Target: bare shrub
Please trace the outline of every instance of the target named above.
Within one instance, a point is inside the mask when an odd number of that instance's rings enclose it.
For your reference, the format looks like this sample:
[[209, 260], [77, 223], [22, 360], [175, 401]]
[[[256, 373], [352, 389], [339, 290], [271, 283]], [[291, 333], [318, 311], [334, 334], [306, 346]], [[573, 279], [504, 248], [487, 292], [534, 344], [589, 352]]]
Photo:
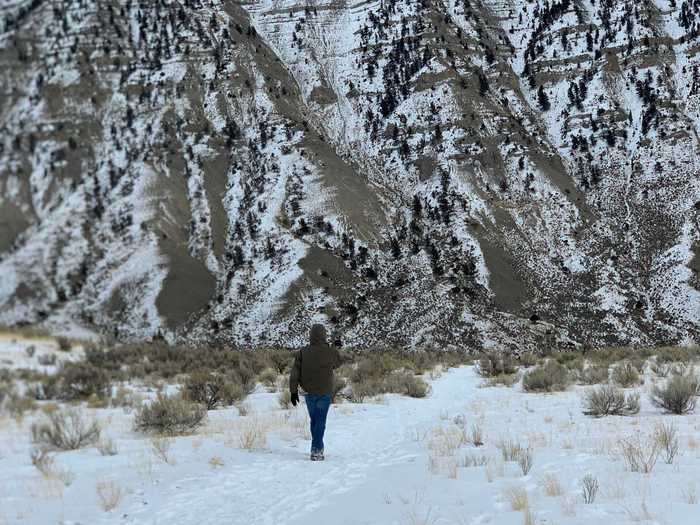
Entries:
[[30, 458], [32, 463], [46, 479], [51, 477], [54, 471], [54, 460], [53, 458], [47, 449], [39, 447], [40, 448], [33, 448], [30, 453]]
[[123, 489], [113, 481], [99, 481], [96, 485], [96, 490], [102, 511], [109, 512], [115, 509], [121, 501], [125, 493]]
[[164, 463], [171, 465], [175, 463], [170, 453], [172, 442], [171, 438], [157, 435], [150, 438], [151, 452]]
[[33, 443], [59, 450], [74, 450], [95, 444], [100, 436], [101, 428], [96, 421], [87, 422], [79, 410], [72, 408], [53, 412], [45, 416], [46, 420], [32, 425], [31, 430]]
[[479, 455], [467, 454], [461, 458], [460, 465], [465, 468], [469, 468], [476, 467], [485, 466], [489, 464], [490, 460], [487, 456], [483, 455]]
[[277, 371], [271, 368], [266, 368], [268, 369], [263, 370], [258, 377], [258, 379], [270, 392], [274, 392], [276, 389], [276, 384], [278, 375]]
[[44, 478], [50, 480], [57, 480], [67, 487], [71, 485], [75, 479], [75, 474], [67, 468], [60, 468], [55, 465], [54, 459], [50, 454], [48, 450], [44, 448], [34, 448], [30, 453], [30, 457], [33, 465], [37, 468]]
[[5, 410], [14, 418], [22, 418], [27, 411], [33, 411], [37, 409], [37, 404], [33, 398], [19, 395], [13, 392], [9, 396], [4, 405]]
[[527, 490], [523, 487], [518, 487], [513, 486], [505, 488], [503, 495], [513, 511], [522, 511], [529, 508], [529, 502]]
[[396, 393], [416, 398], [421, 398], [426, 396], [430, 390], [429, 385], [421, 378], [409, 372], [401, 371], [386, 371], [379, 373], [368, 373], [365, 369], [365, 365], [360, 366], [352, 372], [350, 401], [359, 403], [364, 402], [365, 399], [387, 393]]
[[614, 366], [612, 370], [611, 378], [614, 383], [624, 388], [625, 388], [637, 385], [641, 382], [640, 376], [638, 371], [632, 363], [628, 362], [623, 362]]
[[700, 382], [695, 374], [672, 376], [662, 388], [656, 385], [652, 388], [651, 397], [651, 402], [656, 406], [672, 413], [680, 415], [689, 413], [694, 411], [696, 404], [696, 398], [700, 392]]
[[285, 410], [291, 408], [291, 393], [288, 389], [283, 389], [278, 396], [278, 403], [281, 408]]
[[445, 428], [439, 427], [432, 429], [426, 439], [426, 445], [429, 451], [433, 452], [438, 457], [454, 456], [456, 452], [459, 448], [463, 441], [461, 430], [454, 426]]
[[500, 386], [511, 387], [519, 382], [521, 376], [519, 372], [512, 374], [502, 374], [494, 376], [487, 378], [486, 385], [489, 386]]
[[524, 476], [528, 475], [533, 465], [534, 458], [532, 449], [530, 447], [521, 449], [517, 459], [517, 462]]
[[626, 408], [625, 406], [626, 415], [631, 415], [638, 414], [640, 410], [640, 396], [638, 392], [634, 392], [627, 395], [626, 400]]
[[599, 483], [596, 477], [590, 474], [586, 474], [581, 480], [581, 484], [582, 496], [585, 504], [591, 504], [595, 501], [599, 488]]
[[627, 395], [621, 390], [611, 385], [603, 385], [587, 391], [584, 398], [585, 407], [584, 414], [599, 417], [610, 415], [632, 415], [639, 412], [639, 394], [635, 393]]
[[487, 378], [494, 378], [500, 376], [511, 376], [517, 372], [517, 367], [513, 359], [509, 354], [495, 352], [491, 352], [484, 355], [477, 363], [475, 367], [476, 372], [482, 377]]
[[633, 472], [648, 473], [652, 472], [660, 453], [660, 448], [658, 443], [655, 439], [643, 438], [638, 433], [635, 437], [623, 438], [618, 442], [618, 452], [625, 462], [629, 470]]
[[136, 411], [134, 426], [137, 431], [167, 435], [185, 435], [193, 432], [202, 424], [206, 417], [206, 409], [201, 405], [186, 400], [176, 395], [170, 396], [159, 394], [157, 398], [150, 403], [142, 406]]
[[240, 448], [248, 451], [263, 449], [267, 447], [267, 431], [261, 422], [256, 420], [252, 420], [245, 423], [241, 428], [239, 434], [239, 441], [238, 441]]
[[115, 440], [110, 437], [104, 437], [103, 439], [99, 440], [96, 446], [99, 452], [103, 456], [113, 456], [118, 454], [118, 448]]
[[518, 442], [511, 438], [506, 439], [502, 437], [496, 445], [496, 446], [501, 452], [503, 461], [508, 462], [512, 461], [513, 462], [518, 461], [519, 458], [523, 450], [523, 448]]
[[0, 409], [2, 409], [4, 401], [10, 397], [11, 395], [15, 393], [15, 388], [10, 382], [0, 381]]
[[433, 514], [433, 509], [429, 508], [425, 510], [419, 510], [415, 508], [411, 508], [405, 512], [401, 525], [437, 525], [438, 519]]
[[190, 375], [184, 385], [184, 393], [186, 398], [194, 402], [203, 404], [207, 410], [211, 410], [223, 405], [231, 405], [236, 402], [242, 400], [245, 396], [245, 391], [242, 385], [235, 382], [222, 374], [203, 371], [197, 371]]
[[396, 392], [414, 398], [423, 398], [427, 396], [430, 391], [429, 385], [421, 378], [409, 373], [404, 373], [400, 374], [392, 374], [393, 381], [390, 384], [396, 385]]
[[584, 368], [579, 377], [582, 383], [588, 385], [593, 385], [607, 383], [609, 379], [609, 368], [607, 364], [593, 364]]
[[686, 486], [681, 487], [681, 492], [684, 502], [690, 505], [694, 505], [698, 503], [698, 494], [696, 485], [694, 481], [690, 481]]
[[563, 494], [563, 489], [560, 482], [558, 478], [555, 474], [551, 473], [545, 473], [540, 483], [546, 495], [550, 497], [557, 497]]
[[472, 423], [469, 433], [468, 438], [468, 442], [477, 447], [483, 446], [484, 442], [483, 427], [480, 423]]
[[536, 520], [535, 515], [532, 510], [528, 507], [523, 510], [523, 525], [536, 525]]
[[655, 427], [653, 435], [656, 442], [664, 456], [665, 462], [668, 464], [672, 464], [679, 451], [679, 440], [677, 427], [672, 423], [659, 422]]
[[248, 404], [244, 402], [239, 402], [234, 405], [237, 409], [240, 416], [243, 417], [247, 416], [250, 411], [250, 408]]
[[689, 363], [697, 358], [697, 353], [690, 348], [676, 347], [663, 347], [656, 350], [656, 362], [660, 364], [675, 363]]
[[537, 366], [523, 375], [523, 389], [527, 392], [552, 392], [565, 390], [568, 386], [570, 381], [568, 368], [555, 361], [548, 361], [546, 364]]
[[104, 370], [99, 368], [88, 362], [69, 362], [62, 365], [55, 377], [54, 393], [59, 399], [70, 400], [86, 399], [93, 395], [103, 398], [107, 395], [110, 384], [110, 380], [108, 375]]

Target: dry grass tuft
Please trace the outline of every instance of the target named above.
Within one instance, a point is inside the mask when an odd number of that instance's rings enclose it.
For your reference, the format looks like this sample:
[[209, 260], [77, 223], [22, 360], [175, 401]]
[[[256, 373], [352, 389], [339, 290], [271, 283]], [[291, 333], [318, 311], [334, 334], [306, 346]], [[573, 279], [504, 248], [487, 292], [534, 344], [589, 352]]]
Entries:
[[668, 464], [672, 464], [679, 451], [679, 440], [677, 427], [672, 423], [659, 422], [655, 427], [653, 437], [656, 443], [663, 454], [665, 462]]
[[104, 437], [98, 442], [96, 446], [98, 450], [102, 456], [113, 456], [118, 454], [118, 448], [115, 440], [109, 437]]
[[150, 440], [150, 448], [154, 456], [164, 463], [170, 465], [174, 465], [174, 458], [170, 454], [170, 450], [172, 443], [172, 439], [165, 436], [153, 436]]
[[238, 439], [239, 448], [250, 451], [255, 450], [259, 450], [267, 448], [267, 430], [261, 421], [254, 419], [249, 421], [244, 422], [239, 430]]
[[581, 480], [581, 486], [582, 496], [584, 503], [588, 504], [592, 504], [595, 500], [599, 489], [599, 483], [596, 477], [590, 474], [586, 474]]
[[529, 502], [527, 490], [523, 487], [510, 486], [506, 488], [503, 493], [503, 497], [509, 504], [513, 511], [522, 511], [529, 508]]
[[534, 457], [533, 452], [531, 447], [528, 447], [521, 450], [517, 458], [517, 462], [524, 476], [528, 475], [533, 465], [534, 461]]
[[560, 482], [558, 478], [555, 474], [551, 473], [545, 473], [543, 477], [540, 482], [540, 486], [541, 485], [545, 494], [550, 497], [557, 497], [563, 495], [563, 489]]
[[223, 459], [218, 456], [213, 456], [209, 461], [209, 465], [214, 469], [219, 468], [224, 466], [224, 463]]
[[109, 480], [105, 481], [98, 481], [96, 485], [96, 490], [101, 507], [105, 512], [109, 512], [115, 509], [119, 504], [125, 495], [125, 491], [113, 481]]
[[623, 459], [626, 465], [630, 471], [643, 473], [647, 474], [652, 472], [661, 451], [659, 444], [655, 438], [643, 438], [638, 434], [633, 437], [623, 438], [618, 441], [617, 451], [619, 456]]
[[65, 410], [61, 410], [48, 414], [45, 421], [33, 424], [31, 428], [33, 442], [45, 447], [61, 450], [74, 450], [95, 444], [100, 436], [101, 428], [96, 421], [87, 422], [80, 411], [76, 409], [70, 408]]

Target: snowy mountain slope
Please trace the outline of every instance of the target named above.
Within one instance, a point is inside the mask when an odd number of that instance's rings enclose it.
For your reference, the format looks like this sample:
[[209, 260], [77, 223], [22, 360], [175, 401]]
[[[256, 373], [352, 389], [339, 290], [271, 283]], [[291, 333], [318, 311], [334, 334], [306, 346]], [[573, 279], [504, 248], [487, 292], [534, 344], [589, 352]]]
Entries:
[[125, 338], [163, 336], [253, 344], [300, 344], [310, 319], [328, 319], [343, 343], [528, 347], [544, 344], [648, 343], [698, 340], [700, 324], [700, 151], [699, 2], [511, 1], [270, 2], [180, 1], [35, 0], [5, 4], [0, 14], [2, 78], [0, 164], [0, 321], [13, 322], [80, 323]]

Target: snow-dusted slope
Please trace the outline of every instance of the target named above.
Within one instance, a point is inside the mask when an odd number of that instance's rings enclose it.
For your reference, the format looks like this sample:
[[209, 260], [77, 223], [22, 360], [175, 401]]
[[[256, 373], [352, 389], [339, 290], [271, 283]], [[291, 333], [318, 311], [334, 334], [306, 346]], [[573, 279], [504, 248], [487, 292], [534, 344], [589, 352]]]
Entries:
[[507, 0], [334, 2], [188, 0], [180, 1], [35, 0], [6, 3], [0, 12], [0, 130], [0, 321], [74, 321], [126, 338], [165, 336], [252, 344], [299, 344], [311, 318], [328, 318], [345, 344], [433, 344], [522, 347], [576, 341], [588, 344], [698, 340], [700, 325], [700, 150], [699, 2], [582, 0], [516, 2]]

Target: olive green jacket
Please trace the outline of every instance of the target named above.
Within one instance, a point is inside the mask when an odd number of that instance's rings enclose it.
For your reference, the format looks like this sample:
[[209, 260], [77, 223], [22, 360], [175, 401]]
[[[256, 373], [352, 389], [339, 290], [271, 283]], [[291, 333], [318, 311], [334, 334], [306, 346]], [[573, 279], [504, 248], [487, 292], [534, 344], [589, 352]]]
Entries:
[[301, 349], [296, 353], [293, 366], [290, 373], [289, 386], [291, 393], [297, 393], [300, 385], [305, 392], [318, 395], [333, 394], [334, 378], [333, 370], [341, 364], [341, 358], [337, 349], [327, 344], [325, 340], [325, 331], [315, 325], [312, 329], [310, 345]]

